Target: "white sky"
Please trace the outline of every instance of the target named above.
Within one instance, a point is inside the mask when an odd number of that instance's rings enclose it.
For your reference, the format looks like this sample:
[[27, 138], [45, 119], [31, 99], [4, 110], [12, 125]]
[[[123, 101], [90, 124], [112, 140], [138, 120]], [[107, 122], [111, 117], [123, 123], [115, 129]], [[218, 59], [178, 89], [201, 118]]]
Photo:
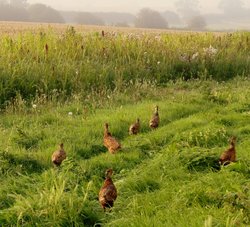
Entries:
[[[174, 4], [177, 0], [72, 0], [68, 1], [64, 0], [28, 0], [29, 3], [42, 3], [52, 7], [59, 10], [87, 11], [92, 12], [108, 12], [112, 11], [121, 12], [126, 12], [137, 13], [141, 8], [148, 7], [155, 10], [161, 11], [170, 10], [175, 11], [175, 7]], [[217, 6], [220, 0], [200, 0], [200, 11], [203, 13], [219, 12]], [[250, 8], [250, 0], [244, 0], [245, 7]]]

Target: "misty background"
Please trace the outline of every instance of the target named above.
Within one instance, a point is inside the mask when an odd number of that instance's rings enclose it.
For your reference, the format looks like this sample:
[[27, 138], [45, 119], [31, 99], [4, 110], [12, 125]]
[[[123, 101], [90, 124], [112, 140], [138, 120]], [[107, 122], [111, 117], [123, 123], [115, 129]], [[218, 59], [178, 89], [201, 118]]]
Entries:
[[52, 0], [0, 0], [0, 21], [11, 21], [34, 22], [79, 24], [92, 25], [104, 25], [124, 27], [175, 29], [206, 30], [232, 30], [239, 29], [250, 30], [250, 0], [171, 0], [146, 0], [144, 1], [134, 0], [121, 1], [117, 0], [76, 0], [66, 1]]

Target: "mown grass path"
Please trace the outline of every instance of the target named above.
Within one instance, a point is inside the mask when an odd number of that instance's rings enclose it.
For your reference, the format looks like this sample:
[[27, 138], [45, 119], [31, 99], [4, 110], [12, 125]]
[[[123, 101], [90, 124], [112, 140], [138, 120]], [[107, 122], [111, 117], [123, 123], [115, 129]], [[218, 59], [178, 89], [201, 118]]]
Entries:
[[[19, 103], [16, 107], [10, 107], [1, 116], [0, 124], [1, 130], [0, 177], [1, 181], [0, 194], [0, 222], [2, 226], [83, 226], [92, 226], [97, 223], [109, 226], [244, 226], [250, 225], [250, 181], [249, 136], [250, 100], [249, 81], [241, 78], [227, 83], [217, 84], [212, 81], [181, 82], [166, 88], [154, 89], [147, 98], [140, 97], [140, 101], [129, 100], [121, 95], [112, 103], [108, 102], [102, 108], [88, 109], [76, 100], [63, 104], [44, 103], [32, 108]], [[113, 180], [118, 190], [118, 197], [112, 212], [104, 214], [97, 200], [98, 193], [103, 181], [104, 173], [107, 168], [113, 168], [114, 172]], [[237, 162], [221, 169], [218, 165], [218, 157], [228, 146], [228, 138], [232, 135], [236, 135], [238, 139], [237, 148]], [[114, 155], [109, 154], [103, 145], [103, 129], [105, 121], [109, 123], [112, 134], [122, 142], [122, 151]], [[64, 142], [68, 157], [59, 169], [53, 168], [50, 159], [52, 153], [60, 142]], [[155, 104], [159, 105], [160, 127], [154, 131], [149, 128], [148, 123]], [[128, 127], [138, 116], [141, 120], [141, 133], [136, 136], [128, 136]]]

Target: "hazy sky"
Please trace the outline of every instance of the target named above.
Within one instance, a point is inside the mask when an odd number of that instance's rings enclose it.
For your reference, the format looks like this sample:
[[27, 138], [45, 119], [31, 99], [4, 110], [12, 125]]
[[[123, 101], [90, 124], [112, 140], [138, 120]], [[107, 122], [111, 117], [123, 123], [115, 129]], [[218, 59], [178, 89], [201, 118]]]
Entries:
[[[28, 0], [29, 3], [42, 3], [50, 6], [56, 9], [61, 10], [87, 11], [93, 12], [100, 11], [107, 12], [111, 11], [124, 12], [129, 12], [134, 13], [138, 12], [141, 8], [148, 7], [158, 11], [173, 10], [175, 11], [175, 7], [174, 4], [177, 0], [69, 0], [71, 1], [65, 0]], [[220, 0], [200, 0], [200, 11], [204, 13], [213, 12], [219, 12], [217, 6]], [[250, 8], [250, 0], [244, 0], [245, 6]]]

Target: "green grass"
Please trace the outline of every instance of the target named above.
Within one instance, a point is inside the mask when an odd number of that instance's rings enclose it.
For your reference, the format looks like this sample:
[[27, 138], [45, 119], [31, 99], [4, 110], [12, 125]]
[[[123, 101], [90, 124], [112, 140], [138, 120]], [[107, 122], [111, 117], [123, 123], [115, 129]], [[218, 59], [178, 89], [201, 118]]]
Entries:
[[[19, 97], [2, 112], [0, 122], [0, 177], [1, 181], [0, 194], [0, 222], [2, 226], [91, 226], [96, 225], [113, 226], [250, 226], [250, 175], [249, 140], [250, 128], [249, 123], [250, 105], [250, 81], [241, 77], [237, 77], [227, 82], [219, 83], [212, 80], [192, 80], [188, 82], [178, 81], [165, 87], [145, 85], [128, 94], [115, 91], [108, 94], [109, 98], [97, 94], [92, 98], [91, 105], [84, 102], [77, 96], [70, 97], [63, 103], [53, 97], [44, 101], [43, 97], [37, 97], [30, 103]], [[103, 182], [106, 168], [113, 168], [114, 172], [113, 180], [118, 190], [118, 197], [111, 213], [104, 213], [98, 202], [98, 192]], [[232, 134], [238, 137], [237, 150], [237, 162], [219, 169], [218, 162], [219, 155], [228, 147], [228, 139]], [[103, 146], [103, 124], [109, 121], [112, 134], [121, 141], [123, 150], [112, 156]], [[64, 142], [68, 157], [59, 169], [54, 169], [49, 158], [60, 142]], [[148, 123], [155, 105], [159, 105], [160, 127], [156, 130], [149, 130]], [[128, 136], [128, 127], [138, 116], [142, 120], [141, 133], [135, 136]], [[36, 108], [31, 107], [36, 104]]]
[[[82, 34], [71, 28], [60, 34], [52, 30], [43, 30], [32, 33], [25, 32], [14, 35], [4, 35], [0, 37], [0, 102], [1, 108], [0, 129], [0, 226], [163, 226], [250, 226], [250, 165], [249, 150], [250, 82], [249, 33], [218, 34], [208, 33], [144, 33], [115, 33], [107, 32], [104, 38], [99, 32]], [[113, 168], [114, 172], [113, 180], [118, 190], [118, 197], [112, 212], [104, 213], [98, 201], [98, 193], [104, 179], [104, 173], [107, 168]], [[228, 139], [233, 135], [237, 136], [237, 162], [221, 168], [218, 164], [219, 155], [228, 147]], [[105, 121], [109, 123], [111, 132], [122, 143], [122, 151], [112, 156], [103, 145], [103, 130]], [[62, 141], [68, 156], [59, 169], [53, 168], [51, 161], [52, 153]], [[156, 103], [160, 109], [160, 127], [156, 130], [152, 130], [147, 126]], [[139, 117], [142, 125], [140, 134], [129, 137], [128, 127]], [[207, 49], [210, 45], [218, 50]]]
[[[219, 81], [223, 81], [233, 78], [238, 75], [247, 76], [250, 72], [250, 62], [249, 58], [250, 44], [250, 34], [241, 32], [230, 34], [198, 33], [163, 33], [159, 35], [147, 33], [115, 33], [107, 32], [105, 37], [102, 37], [100, 32], [93, 33], [77, 33], [74, 28], [70, 27], [63, 33], [59, 34], [52, 30], [46, 30], [42, 29], [32, 33], [26, 32], [15, 35], [4, 35], [0, 37], [0, 104], [3, 108], [19, 96], [29, 102], [34, 98], [42, 95], [46, 98], [55, 97], [64, 100], [70, 95], [77, 95], [81, 94], [80, 98], [88, 103], [91, 95], [96, 94], [105, 96], [115, 91], [129, 92], [129, 87], [141, 86], [141, 84], [160, 85], [181, 79], [187, 80], [196, 78], [203, 79], [211, 78]], [[213, 52], [213, 47], [218, 51]], [[45, 47], [47, 43], [48, 52]]]

